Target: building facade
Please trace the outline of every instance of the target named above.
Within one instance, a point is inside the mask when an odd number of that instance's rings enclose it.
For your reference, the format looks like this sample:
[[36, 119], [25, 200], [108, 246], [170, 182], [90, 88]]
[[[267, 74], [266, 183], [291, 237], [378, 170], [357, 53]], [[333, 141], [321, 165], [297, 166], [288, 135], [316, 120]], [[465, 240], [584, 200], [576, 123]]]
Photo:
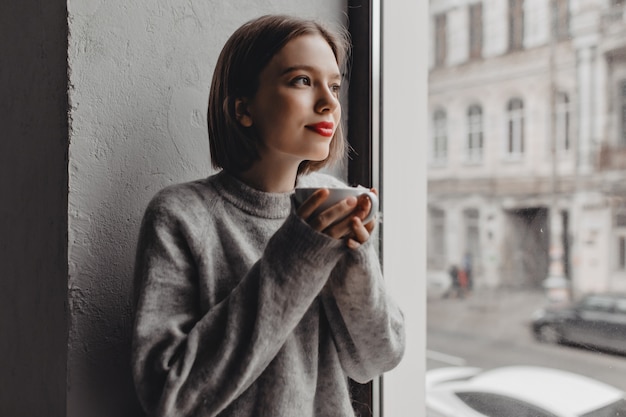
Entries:
[[470, 269], [473, 287], [540, 288], [555, 279], [564, 279], [574, 296], [589, 292], [626, 290], [626, 1], [616, 0], [430, 0], [431, 49], [429, 71], [428, 265], [430, 274], [444, 273], [453, 265]]

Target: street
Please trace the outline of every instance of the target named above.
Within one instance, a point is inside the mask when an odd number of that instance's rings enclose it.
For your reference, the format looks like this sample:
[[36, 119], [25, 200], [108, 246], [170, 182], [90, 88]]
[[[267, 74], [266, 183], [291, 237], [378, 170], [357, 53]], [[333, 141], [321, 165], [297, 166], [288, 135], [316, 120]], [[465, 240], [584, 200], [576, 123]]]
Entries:
[[429, 297], [427, 307], [427, 370], [444, 366], [475, 366], [483, 368], [491, 368], [509, 365], [536, 365], [557, 368], [588, 376], [613, 385], [626, 391], [626, 356], [606, 353], [576, 347], [544, 344], [534, 340], [530, 331], [529, 324], [532, 312], [546, 304], [545, 296], [540, 292], [518, 291], [491, 291], [472, 294], [463, 299], [443, 299], [439, 297]]

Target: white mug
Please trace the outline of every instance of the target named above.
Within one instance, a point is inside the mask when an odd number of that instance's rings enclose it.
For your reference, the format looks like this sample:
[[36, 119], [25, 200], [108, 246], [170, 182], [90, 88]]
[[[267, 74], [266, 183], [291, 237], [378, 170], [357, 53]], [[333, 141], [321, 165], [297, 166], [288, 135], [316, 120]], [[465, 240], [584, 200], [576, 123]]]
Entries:
[[[358, 187], [349, 187], [339, 188], [323, 187], [329, 190], [329, 194], [327, 198], [313, 214], [316, 215], [342, 200], [351, 196], [357, 198], [362, 195], [366, 195], [370, 199], [371, 205], [369, 213], [362, 221], [364, 224], [370, 222], [376, 215], [378, 211], [379, 201], [377, 195], [372, 192], [368, 189], [359, 185]], [[322, 187], [318, 187], [314, 188], [296, 188], [294, 196], [297, 206], [301, 204], [307, 199], [316, 191]]]

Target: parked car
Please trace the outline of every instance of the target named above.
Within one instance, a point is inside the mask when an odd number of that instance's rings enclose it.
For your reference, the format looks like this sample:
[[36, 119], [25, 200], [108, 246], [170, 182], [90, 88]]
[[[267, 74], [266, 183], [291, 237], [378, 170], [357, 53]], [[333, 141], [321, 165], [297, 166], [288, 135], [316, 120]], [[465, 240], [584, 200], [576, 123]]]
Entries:
[[486, 370], [470, 367], [447, 367], [430, 370], [426, 374], [426, 417], [613, 417], [626, 415], [626, 401], [623, 391], [610, 385], [578, 374], [550, 368], [530, 366], [510, 366]]
[[594, 294], [585, 296], [579, 302], [564, 306], [541, 309], [534, 313], [531, 325], [534, 336], [537, 340], [550, 343], [569, 343], [612, 351], [626, 353], [626, 294]]

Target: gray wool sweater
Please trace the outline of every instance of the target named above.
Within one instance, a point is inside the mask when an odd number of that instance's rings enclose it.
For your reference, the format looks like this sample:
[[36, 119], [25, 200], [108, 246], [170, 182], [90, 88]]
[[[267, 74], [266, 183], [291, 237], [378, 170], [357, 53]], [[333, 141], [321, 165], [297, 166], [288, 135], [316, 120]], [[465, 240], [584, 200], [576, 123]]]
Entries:
[[[402, 312], [386, 293], [378, 259], [370, 240], [355, 250], [348, 249], [344, 243], [317, 232], [294, 214], [291, 193], [267, 193], [251, 188], [223, 171], [206, 179], [168, 187], [154, 197], [146, 210], [140, 232], [135, 270], [137, 301], [132, 350], [133, 372], [137, 393], [144, 408], [150, 416], [187, 417], [195, 416], [262, 417], [333, 417], [354, 416], [348, 390], [347, 377], [363, 383], [396, 366], [404, 352], [404, 325]], [[332, 176], [316, 173], [298, 178], [298, 186], [343, 186]]]

